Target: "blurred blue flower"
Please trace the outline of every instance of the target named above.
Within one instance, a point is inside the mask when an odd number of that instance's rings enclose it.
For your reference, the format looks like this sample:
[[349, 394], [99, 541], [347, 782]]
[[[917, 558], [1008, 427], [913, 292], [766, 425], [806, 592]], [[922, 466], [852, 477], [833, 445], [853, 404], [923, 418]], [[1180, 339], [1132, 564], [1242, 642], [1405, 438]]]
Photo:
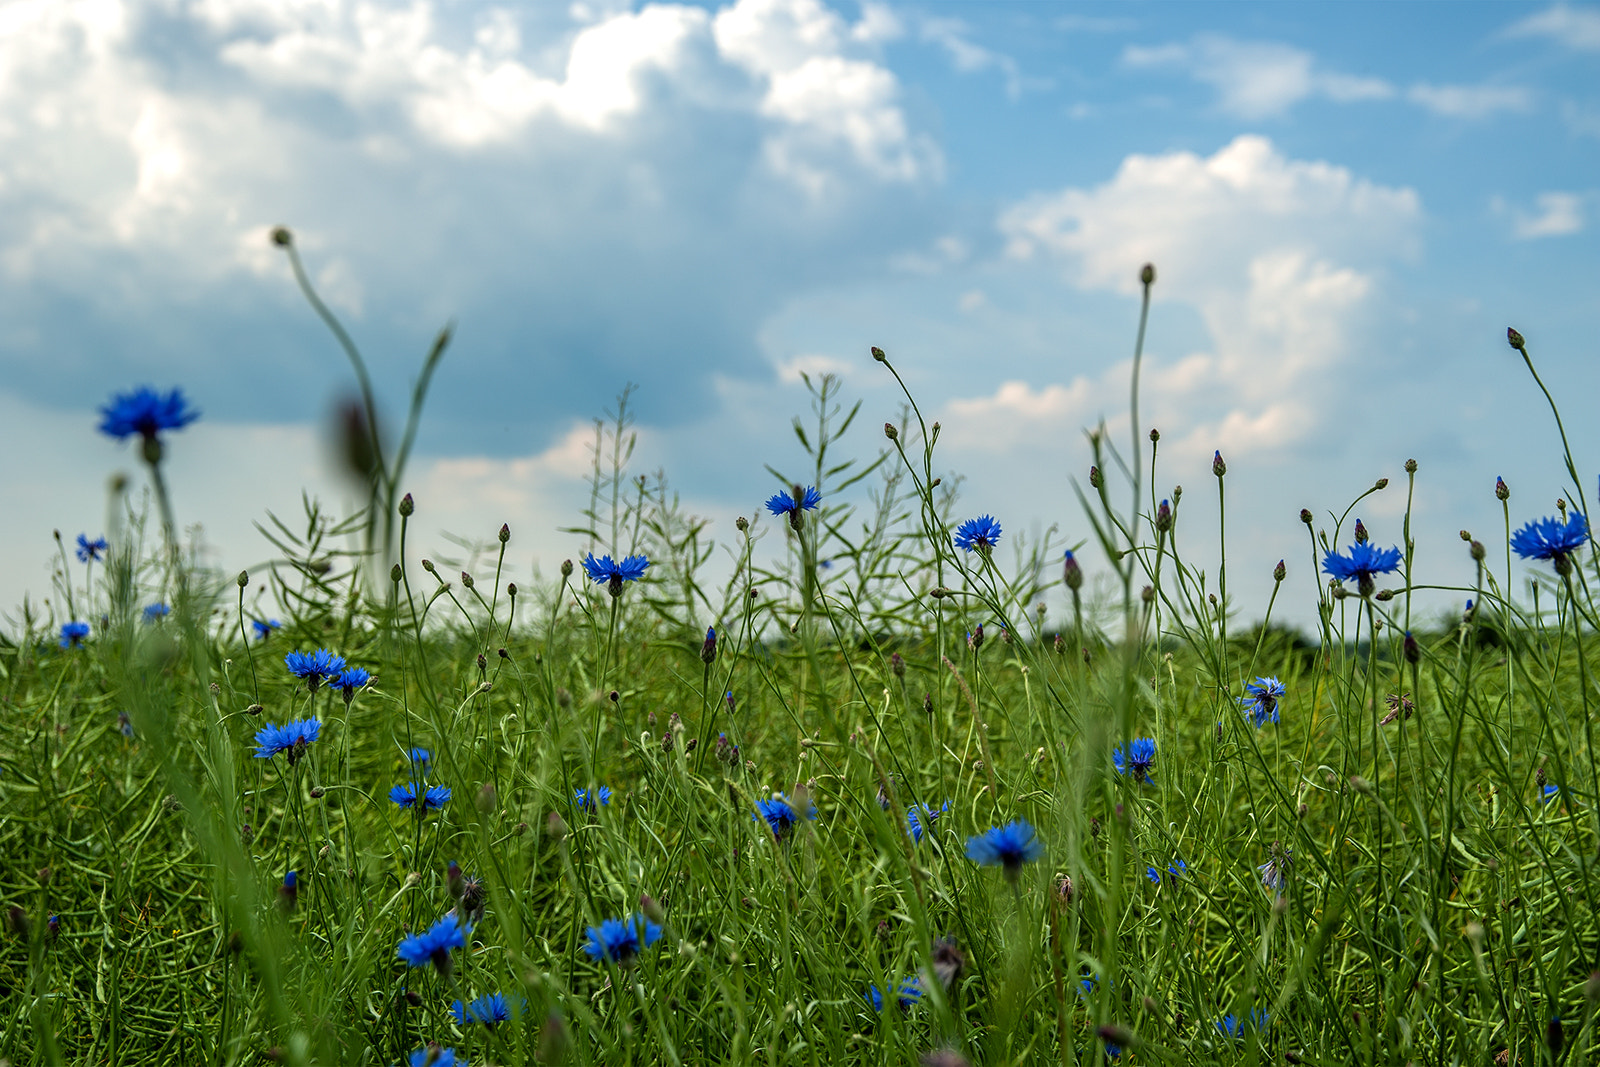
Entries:
[[1254, 681], [1245, 685], [1246, 697], [1240, 699], [1244, 713], [1252, 718], [1258, 728], [1268, 722], [1279, 723], [1279, 699], [1286, 694], [1286, 688], [1277, 677], [1257, 677]]
[[1544, 804], [1548, 804], [1555, 800], [1560, 796], [1561, 790], [1560, 786], [1553, 784], [1547, 784], [1542, 787], [1540, 800]]
[[1002, 532], [1000, 523], [989, 515], [984, 515], [977, 518], [967, 520], [958, 526], [953, 541], [955, 547], [968, 551], [992, 549], [997, 544]]
[[146, 606], [143, 610], [143, 617], [146, 623], [153, 623], [169, 615], [171, 610], [166, 604], [157, 602]]
[[1008, 878], [1015, 879], [1024, 864], [1038, 859], [1045, 853], [1044, 843], [1038, 839], [1035, 829], [1026, 821], [1016, 820], [1002, 827], [992, 828], [981, 835], [970, 837], [966, 844], [966, 856], [978, 864], [986, 866], [1002, 866]]
[[199, 413], [189, 407], [181, 389], [176, 388], [164, 395], [142, 385], [129, 393], [116, 394], [100, 411], [102, 416], [99, 431], [120, 440], [136, 433], [148, 440], [153, 440], [160, 431], [181, 429], [199, 417]]
[[638, 913], [625, 919], [605, 919], [600, 926], [585, 928], [590, 940], [583, 950], [595, 960], [606, 959], [619, 964], [629, 964], [640, 950], [661, 939], [663, 935], [662, 928]]
[[1530, 522], [1512, 534], [1510, 545], [1522, 559], [1561, 560], [1584, 545], [1588, 538], [1588, 525], [1584, 514], [1573, 512], [1565, 523], [1558, 517], [1548, 517]]
[[1362, 595], [1367, 595], [1377, 574], [1389, 573], [1398, 569], [1401, 561], [1401, 551], [1397, 546], [1382, 550], [1369, 541], [1353, 544], [1346, 555], [1331, 550], [1324, 556], [1323, 569], [1329, 576], [1345, 581], [1357, 581], [1359, 589], [1365, 590]]
[[[922, 997], [924, 992], [917, 977], [911, 977], [902, 981], [897, 991], [897, 1000], [900, 1008], [908, 1009], [916, 1004]], [[868, 987], [864, 994], [864, 997], [875, 1013], [881, 1013], [883, 1009], [883, 993], [874, 983]]]
[[1281, 847], [1275, 843], [1272, 854], [1267, 862], [1257, 867], [1262, 885], [1280, 896], [1287, 882], [1288, 876], [1293, 864], [1292, 854], [1289, 849]]
[[793, 492], [775, 494], [765, 502], [765, 506], [773, 516], [780, 516], [797, 511], [812, 510], [819, 506], [822, 498], [820, 492], [814, 487], [806, 487], [799, 495], [801, 499], [797, 500]]
[[950, 801], [946, 800], [940, 808], [934, 809], [926, 805], [915, 805], [908, 809], [907, 818], [908, 828], [915, 842], [919, 843], [925, 830], [931, 830], [935, 822], [950, 809]]
[[1175, 879], [1188, 875], [1188, 869], [1185, 861], [1180, 858], [1175, 860], [1167, 869], [1168, 873]]
[[315, 653], [291, 652], [286, 655], [285, 660], [286, 667], [292, 675], [305, 679], [309, 690], [314, 691], [325, 678], [335, 676], [345, 669], [345, 661], [342, 657], [332, 654], [324, 649], [319, 649]]
[[252, 619], [251, 624], [259, 641], [265, 641], [273, 631], [278, 629], [282, 626], [277, 619], [268, 620]]
[[286, 722], [282, 727], [269, 723], [258, 730], [254, 739], [258, 747], [254, 754], [255, 758], [269, 759], [281, 752], [285, 753], [290, 764], [297, 762], [307, 746], [318, 739], [321, 723], [316, 718]]
[[[787, 798], [781, 795], [776, 795], [770, 799], [757, 799], [756, 804], [758, 811], [752, 818], [759, 819], [764, 818], [775, 837], [782, 841], [800, 818], [795, 809]], [[804, 819], [816, 819], [818, 812], [816, 806], [808, 802]]]
[[445, 915], [426, 931], [403, 938], [398, 944], [397, 955], [411, 967], [421, 967], [431, 962], [442, 973], [448, 973], [451, 967], [449, 952], [453, 949], [463, 947], [470, 929], [462, 926], [452, 911]]
[[1161, 873], [1154, 866], [1147, 866], [1146, 871], [1146, 877], [1153, 883], [1159, 885], [1161, 881]]
[[1243, 1037], [1246, 1023], [1259, 1032], [1263, 1032], [1268, 1028], [1270, 1016], [1267, 1011], [1260, 1009], [1251, 1009], [1246, 1016], [1240, 1016], [1230, 1013], [1215, 1021], [1216, 1030], [1224, 1036], [1238, 1039]]
[[413, 1051], [408, 1058], [409, 1067], [468, 1067], [468, 1060], [458, 1059], [454, 1049], [440, 1047], [436, 1042]]
[[459, 1024], [465, 1025], [470, 1022], [477, 1022], [491, 1027], [498, 1023], [511, 1019], [515, 1013], [512, 1006], [502, 994], [497, 992], [477, 998], [468, 1004], [458, 999], [453, 1004], [451, 1009]]
[[117, 721], [120, 732], [126, 737], [130, 739], [134, 737], [134, 731], [129, 713], [125, 711], [118, 713]]
[[417, 783], [413, 782], [394, 786], [389, 793], [390, 800], [403, 810], [415, 809], [420, 813], [441, 808], [451, 799], [452, 793], [448, 787], [440, 785], [425, 788]]
[[80, 562], [87, 563], [97, 560], [110, 548], [107, 541], [102, 537], [91, 540], [87, 538], [86, 534], [80, 533], [77, 538], [76, 554]]
[[59, 638], [60, 647], [64, 649], [79, 647], [90, 632], [89, 623], [78, 621], [71, 621], [62, 625]]
[[574, 790], [574, 803], [579, 809], [591, 812], [595, 810], [595, 802], [597, 798], [599, 806], [608, 806], [612, 797], [612, 790], [607, 786], [598, 786], [592, 798], [588, 790], [580, 788]]
[[1152, 768], [1156, 753], [1156, 745], [1152, 738], [1140, 738], [1134, 740], [1125, 747], [1119, 746], [1113, 753], [1113, 764], [1118, 774], [1131, 774], [1136, 782], [1143, 783], [1153, 777]]

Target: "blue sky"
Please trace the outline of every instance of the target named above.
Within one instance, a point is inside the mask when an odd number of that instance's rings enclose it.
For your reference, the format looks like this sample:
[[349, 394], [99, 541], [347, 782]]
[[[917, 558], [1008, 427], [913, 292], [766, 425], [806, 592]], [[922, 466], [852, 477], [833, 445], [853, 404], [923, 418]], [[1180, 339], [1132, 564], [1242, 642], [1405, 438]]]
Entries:
[[[3, 604], [48, 593], [51, 532], [102, 529], [104, 477], [135, 459], [92, 433], [93, 409], [115, 388], [182, 384], [206, 414], [171, 451], [181, 518], [202, 526], [214, 562], [231, 570], [268, 555], [251, 522], [297, 509], [300, 487], [343, 500], [322, 459], [320, 426], [351, 376], [265, 237], [273, 224], [293, 227], [313, 275], [370, 356], [394, 411], [437, 326], [458, 323], [412, 468], [425, 544], [514, 525], [522, 574], [569, 556], [589, 421], [632, 381], [642, 436], [636, 469], [662, 469], [722, 538], [774, 488], [761, 463], [796, 464], [788, 417], [805, 407], [799, 371], [836, 371], [874, 426], [899, 406], [866, 346], [884, 346], [943, 429], [943, 462], [965, 475], [964, 500], [1019, 530], [1056, 522], [1071, 540], [1087, 535], [1067, 480], [1088, 463], [1081, 427], [1122, 418], [1140, 264], [1159, 267], [1144, 413], [1163, 433], [1163, 483], [1188, 483], [1189, 528], [1206, 531], [1212, 449], [1229, 457], [1240, 609], [1259, 613], [1272, 563], [1286, 555], [1301, 605], [1312, 595], [1299, 507], [1324, 513], [1418, 458], [1417, 537], [1428, 582], [1464, 582], [1470, 574], [1454, 531], [1498, 525], [1493, 478], [1507, 477], [1517, 520], [1548, 513], [1564, 487], [1549, 418], [1502, 337], [1515, 322], [1564, 398], [1585, 478], [1598, 443], [1579, 405], [1600, 383], [1592, 356], [1600, 246], [1600, 7], [1556, 4], [867, 4], [790, 0], [651, 5], [101, 0], [0, 6], [0, 427], [6, 445]], [[1391, 488], [1362, 514], [1380, 541], [1397, 541], [1403, 500]]]

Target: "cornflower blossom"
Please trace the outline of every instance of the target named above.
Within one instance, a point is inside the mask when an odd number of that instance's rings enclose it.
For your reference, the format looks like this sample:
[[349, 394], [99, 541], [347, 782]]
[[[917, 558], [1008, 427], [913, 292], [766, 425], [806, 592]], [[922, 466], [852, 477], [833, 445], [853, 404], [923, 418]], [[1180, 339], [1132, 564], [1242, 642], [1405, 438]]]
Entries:
[[920, 843], [925, 831], [932, 831], [934, 823], [951, 809], [948, 799], [940, 808], [935, 809], [925, 804], [912, 806], [908, 809], [907, 816], [908, 829], [915, 842]]
[[955, 547], [970, 552], [976, 550], [983, 554], [993, 549], [997, 544], [1002, 532], [1001, 524], [988, 514], [962, 522], [957, 528], [953, 541]]
[[164, 395], [148, 387], [139, 387], [131, 392], [115, 395], [100, 411], [102, 419], [99, 429], [102, 433], [120, 440], [137, 432], [148, 442], [156, 441], [160, 431], [181, 429], [199, 417], [199, 413], [189, 407], [181, 389], [174, 389]]
[[85, 564], [98, 560], [110, 548], [104, 537], [100, 537], [93, 540], [88, 539], [86, 534], [80, 533], [76, 540], [76, 554], [78, 559]]
[[468, 1060], [458, 1059], [454, 1049], [441, 1047], [436, 1042], [413, 1051], [408, 1058], [409, 1067], [468, 1067]]
[[512, 1018], [513, 1012], [512, 1007], [503, 994], [496, 992], [476, 999], [467, 1004], [458, 999], [453, 1004], [451, 1010], [459, 1024], [480, 1023], [492, 1028], [495, 1024], [507, 1021]]
[[620, 563], [614, 562], [608, 554], [597, 559], [591, 551], [582, 562], [586, 575], [595, 583], [607, 583], [610, 594], [614, 597], [620, 597], [624, 582], [640, 580], [650, 563], [644, 555], [626, 556]]
[[[765, 819], [776, 840], [785, 840], [797, 822], [801, 821], [801, 817], [789, 799], [780, 794], [768, 799], [757, 799], [756, 804], [758, 811], [753, 815], [754, 819]], [[814, 804], [807, 803], [807, 808], [803, 819], [812, 820], [817, 817], [818, 811]]]
[[797, 532], [801, 530], [803, 523], [802, 515], [804, 511], [817, 509], [823, 497], [815, 487], [803, 487], [795, 485], [790, 493], [776, 493], [765, 502], [765, 508], [776, 517], [788, 514], [790, 527]]
[[305, 679], [308, 690], [314, 692], [320, 685], [324, 679], [334, 677], [343, 671], [346, 666], [345, 659], [320, 648], [315, 653], [291, 652], [285, 656], [285, 666], [293, 676]]
[[315, 718], [288, 722], [281, 727], [267, 722], [253, 737], [258, 748], [253, 757], [261, 759], [269, 759], [281, 752], [285, 754], [291, 767], [302, 757], [307, 747], [319, 738], [321, 722]]
[[463, 927], [453, 911], [445, 915], [426, 931], [403, 938], [398, 944], [397, 953], [399, 958], [414, 968], [432, 963], [441, 975], [448, 976], [452, 970], [451, 950], [465, 946], [470, 927]]
[[1035, 829], [1026, 821], [1016, 820], [1002, 827], [992, 828], [981, 835], [970, 837], [967, 842], [965, 853], [968, 858], [982, 866], [1001, 866], [1007, 879], [1015, 882], [1024, 864], [1037, 860], [1045, 853], [1044, 843], [1038, 839]]
[[625, 919], [606, 919], [597, 927], [586, 927], [590, 942], [584, 946], [585, 953], [595, 960], [607, 959], [622, 966], [632, 962], [640, 951], [661, 939], [663, 935], [662, 927], [638, 913]]
[[1156, 753], [1156, 743], [1150, 738], [1140, 738], [1132, 741], [1125, 747], [1119, 746], [1113, 753], [1113, 764], [1118, 774], [1131, 774], [1136, 782], [1143, 783], [1153, 778], [1152, 766]]
[[[920, 1001], [924, 992], [917, 977], [911, 977], [902, 981], [897, 990], [897, 1001], [900, 1009], [908, 1009]], [[884, 1004], [883, 993], [876, 984], [869, 985], [863, 996], [875, 1013], [882, 1013]]]
[[68, 649], [80, 647], [90, 632], [89, 624], [81, 621], [71, 621], [62, 625], [59, 636], [59, 643], [61, 648]]
[[440, 810], [451, 798], [452, 792], [448, 787], [440, 785], [425, 787], [415, 782], [395, 785], [389, 792], [390, 800], [403, 810], [416, 810], [420, 816], [430, 810]]
[[146, 623], [155, 623], [169, 615], [171, 609], [164, 603], [157, 602], [146, 606], [143, 610], [143, 618]]
[[281, 628], [281, 623], [275, 619], [268, 620], [252, 619], [251, 624], [259, 642], [267, 640], [274, 631]]
[[1558, 574], [1564, 576], [1571, 574], [1571, 555], [1588, 541], [1588, 525], [1584, 514], [1573, 512], [1564, 523], [1560, 518], [1548, 517], [1530, 522], [1511, 535], [1511, 547], [1522, 559], [1551, 560]]
[[596, 799], [599, 806], [606, 806], [610, 804], [613, 792], [609, 787], [601, 785], [591, 794], [587, 789], [579, 788], [574, 790], [574, 804], [582, 810], [592, 812], [596, 810]]
[[355, 692], [369, 683], [373, 677], [367, 670], [356, 667], [347, 667], [328, 682], [328, 688], [342, 691], [344, 703], [348, 705], [352, 702]]
[[1257, 677], [1254, 681], [1245, 685], [1246, 696], [1239, 701], [1245, 714], [1250, 717], [1258, 728], [1268, 722], [1279, 723], [1279, 700], [1286, 694], [1286, 688], [1277, 677]]
[[1401, 551], [1397, 546], [1382, 550], [1370, 542], [1358, 542], [1350, 547], [1346, 555], [1331, 550], [1324, 556], [1323, 569], [1329, 576], [1344, 581], [1356, 581], [1359, 595], [1364, 597], [1371, 596], [1375, 589], [1375, 575], [1397, 571], [1401, 561]]

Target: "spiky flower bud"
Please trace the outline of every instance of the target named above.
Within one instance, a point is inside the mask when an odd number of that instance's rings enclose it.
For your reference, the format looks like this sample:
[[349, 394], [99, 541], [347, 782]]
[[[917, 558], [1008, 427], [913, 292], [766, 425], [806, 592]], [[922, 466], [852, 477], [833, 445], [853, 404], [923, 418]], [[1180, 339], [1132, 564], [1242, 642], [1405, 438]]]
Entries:
[[1276, 582], [1282, 582], [1286, 576], [1286, 568], [1285, 561], [1280, 559], [1273, 571], [1273, 577]]
[[403, 517], [409, 517], [414, 513], [415, 507], [412, 495], [408, 492], [402, 498], [398, 506], [398, 513]]
[[747, 518], [740, 516], [736, 518], [735, 526], [737, 530], [742, 533], [747, 531], [749, 524]]
[[1369, 538], [1368, 532], [1359, 517], [1356, 521], [1353, 535], [1355, 543], [1360, 544], [1368, 542]]
[[980, 622], [975, 629], [968, 634], [967, 642], [970, 649], [976, 651], [981, 648], [985, 638], [984, 631], [982, 624]]
[[1495, 488], [1495, 495], [1498, 500], [1505, 501], [1509, 498], [1509, 490], [1502, 478], [1497, 477]]
[[500, 543], [505, 544], [509, 542], [510, 536], [509, 524], [503, 523], [498, 535]]
[[518, 588], [516, 583], [512, 582], [507, 584], [507, 592], [509, 597], [513, 599], [518, 595]]
[[1522, 351], [1525, 349], [1525, 340], [1521, 334], [1515, 328], [1507, 327], [1507, 339], [1510, 346], [1515, 350]]
[[1219, 450], [1214, 453], [1214, 458], [1212, 466], [1214, 475], [1220, 478], [1225, 475], [1227, 468]]
[[424, 570], [429, 573], [436, 573], [436, 568], [432, 561], [426, 558], [422, 558], [421, 563]]
[[1413, 458], [1408, 458], [1404, 464], [1404, 469], [1407, 474], [1414, 474], [1418, 468], [1418, 462]]
[[1308, 509], [1302, 508], [1299, 514], [1300, 521], [1309, 527], [1312, 523], [1314, 518], [1312, 512]]
[[1394, 596], [1393, 590], [1388, 589], [1384, 589], [1379, 591], [1375, 594], [1374, 599], [1380, 602], [1386, 602], [1392, 600]]
[[1384, 477], [1378, 479], [1375, 483], [1375, 489], [1382, 490], [1386, 488], [1389, 482], [1388, 478]]

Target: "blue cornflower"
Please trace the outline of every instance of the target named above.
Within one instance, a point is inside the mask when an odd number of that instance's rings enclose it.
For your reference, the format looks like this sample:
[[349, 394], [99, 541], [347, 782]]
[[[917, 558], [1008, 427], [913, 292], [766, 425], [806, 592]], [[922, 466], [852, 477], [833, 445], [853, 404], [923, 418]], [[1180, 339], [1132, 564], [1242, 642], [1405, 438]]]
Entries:
[[442, 1048], [435, 1042], [411, 1052], [409, 1059], [409, 1067], [468, 1067], [468, 1060], [458, 1059], [453, 1048]]
[[1275, 723], [1279, 722], [1279, 712], [1278, 701], [1286, 692], [1286, 688], [1277, 677], [1257, 677], [1254, 681], [1245, 685], [1246, 697], [1239, 700], [1245, 714], [1253, 718], [1255, 725], [1259, 728], [1269, 721]]
[[597, 799], [599, 806], [608, 806], [611, 801], [612, 791], [609, 787], [601, 785], [597, 788], [592, 797], [588, 790], [580, 788], [574, 790], [574, 804], [582, 810], [589, 811], [596, 810], [595, 804]]
[[337, 675], [345, 669], [345, 660], [341, 657], [333, 654], [324, 649], [319, 649], [315, 653], [291, 652], [286, 655], [285, 664], [290, 673], [297, 677], [306, 679], [307, 689], [314, 692], [324, 679]]
[[79, 647], [90, 632], [89, 623], [78, 621], [71, 621], [62, 625], [59, 638], [60, 647], [67, 649]]
[[445, 915], [425, 932], [404, 937], [398, 944], [397, 956], [413, 968], [423, 966], [431, 962], [440, 973], [448, 976], [452, 967], [450, 950], [465, 946], [470, 927], [463, 927], [453, 911]]
[[360, 689], [371, 681], [372, 675], [365, 669], [354, 667], [347, 667], [328, 682], [329, 688], [343, 691], [343, 698], [346, 705], [350, 704], [356, 691]]
[[1120, 774], [1131, 774], [1136, 782], [1143, 783], [1153, 777], [1151, 768], [1156, 754], [1156, 745], [1152, 738], [1137, 738], [1125, 747], [1119, 746], [1113, 753], [1113, 761], [1116, 771]]
[[465, 1025], [470, 1022], [478, 1022], [490, 1027], [510, 1019], [514, 1013], [512, 1006], [501, 993], [496, 992], [476, 999], [469, 1004], [457, 999], [451, 1009], [460, 1024]]
[[1120, 1057], [1122, 1051], [1121, 1047], [1108, 1041], [1103, 1043], [1105, 1052], [1108, 1058], [1115, 1059]]
[[1542, 787], [1540, 800], [1544, 804], [1548, 804], [1555, 800], [1560, 796], [1561, 790], [1560, 786], [1552, 784], [1547, 784]]
[[157, 602], [146, 606], [143, 610], [143, 614], [144, 620], [148, 623], [153, 623], [170, 614], [170, 609], [166, 604]]
[[1401, 563], [1401, 551], [1397, 546], [1382, 550], [1369, 541], [1360, 541], [1350, 546], [1347, 556], [1331, 550], [1324, 555], [1323, 568], [1325, 573], [1342, 581], [1356, 581], [1360, 595], [1369, 596], [1375, 588], [1374, 575], [1396, 571]]
[[393, 786], [389, 793], [390, 799], [400, 808], [404, 810], [414, 809], [420, 814], [441, 808], [451, 799], [452, 793], [448, 787], [440, 785], [425, 787], [415, 782]]
[[[902, 981], [897, 991], [897, 1000], [901, 1009], [908, 1009], [920, 1001], [924, 992], [917, 977], [911, 977]], [[864, 998], [876, 1013], [881, 1013], [883, 1009], [883, 993], [875, 984], [869, 986], [864, 993]]]
[[1257, 867], [1262, 885], [1267, 889], [1281, 896], [1293, 864], [1292, 852], [1275, 842], [1269, 861]]
[[982, 551], [990, 550], [997, 544], [1002, 532], [1000, 523], [989, 515], [984, 515], [977, 518], [967, 520], [958, 526], [953, 541], [955, 547], [971, 552], [976, 549]]
[[76, 554], [81, 563], [89, 563], [99, 559], [109, 548], [107, 541], [102, 537], [91, 540], [87, 538], [86, 534], [80, 533], [77, 538]]
[[255, 758], [269, 759], [283, 751], [291, 767], [303, 755], [307, 746], [318, 739], [321, 723], [316, 718], [286, 722], [282, 727], [269, 723], [263, 726], [255, 735], [256, 748]]
[[1552, 560], [1559, 575], [1570, 572], [1569, 554], [1582, 546], [1588, 540], [1588, 525], [1584, 514], [1573, 512], [1564, 524], [1558, 517], [1548, 517], [1530, 522], [1511, 535], [1510, 545], [1522, 559]]
[[1026, 821], [1016, 820], [1002, 827], [992, 828], [981, 835], [968, 838], [965, 853], [968, 858], [983, 866], [1002, 866], [1007, 879], [1015, 880], [1019, 876], [1022, 866], [1041, 857], [1045, 850], [1043, 842], [1038, 839], [1035, 829]]
[[268, 620], [252, 619], [251, 624], [259, 641], [265, 641], [273, 631], [278, 629], [282, 626], [279, 621], [275, 619]]
[[[756, 804], [758, 811], [752, 818], [765, 819], [776, 839], [783, 840], [801, 818], [787, 798], [780, 794], [770, 799], [757, 799]], [[816, 819], [818, 812], [816, 806], [807, 802], [807, 809], [804, 819]]]
[[582, 562], [585, 572], [590, 579], [598, 583], [608, 583], [608, 589], [613, 597], [620, 596], [624, 582], [637, 580], [642, 577], [650, 562], [644, 555], [632, 555], [625, 558], [619, 563], [614, 562], [608, 554], [596, 560], [591, 551]]
[[765, 502], [765, 506], [773, 516], [789, 514], [797, 518], [801, 511], [815, 509], [820, 505], [822, 497], [819, 491], [814, 487], [803, 488], [797, 485], [793, 488], [792, 492], [775, 494]]
[[1215, 1021], [1216, 1030], [1224, 1036], [1238, 1039], [1243, 1037], [1246, 1023], [1258, 1031], [1265, 1031], [1269, 1024], [1270, 1016], [1268, 1012], [1262, 1009], [1251, 1009], [1246, 1016], [1240, 1016], [1230, 1013]]
[[1180, 858], [1175, 860], [1167, 869], [1168, 873], [1175, 879], [1188, 875], [1188, 869], [1185, 861]]
[[950, 809], [950, 803], [947, 799], [940, 808], [934, 809], [926, 805], [915, 805], [908, 809], [907, 816], [908, 828], [915, 842], [919, 843], [926, 829], [931, 830], [935, 822]]
[[625, 919], [605, 919], [600, 926], [586, 928], [590, 941], [583, 949], [590, 957], [597, 960], [606, 959], [624, 965], [631, 963], [641, 949], [647, 947], [663, 937], [663, 929], [638, 913]]
[[154, 441], [160, 431], [181, 429], [199, 417], [199, 412], [190, 408], [181, 390], [176, 388], [164, 395], [142, 385], [129, 393], [116, 394], [101, 410], [102, 420], [99, 428], [101, 432], [120, 440], [138, 432], [146, 441]]
[[416, 747], [407, 751], [407, 759], [412, 763], [414, 767], [420, 769], [425, 774], [428, 766], [433, 761], [430, 751], [424, 748]]
[[1161, 872], [1152, 866], [1147, 866], [1146, 871], [1146, 877], [1153, 883], [1159, 885], [1161, 881]]
[[279, 901], [280, 906], [286, 911], [293, 911], [297, 903], [298, 889], [298, 876], [296, 870], [288, 870], [278, 891]]

